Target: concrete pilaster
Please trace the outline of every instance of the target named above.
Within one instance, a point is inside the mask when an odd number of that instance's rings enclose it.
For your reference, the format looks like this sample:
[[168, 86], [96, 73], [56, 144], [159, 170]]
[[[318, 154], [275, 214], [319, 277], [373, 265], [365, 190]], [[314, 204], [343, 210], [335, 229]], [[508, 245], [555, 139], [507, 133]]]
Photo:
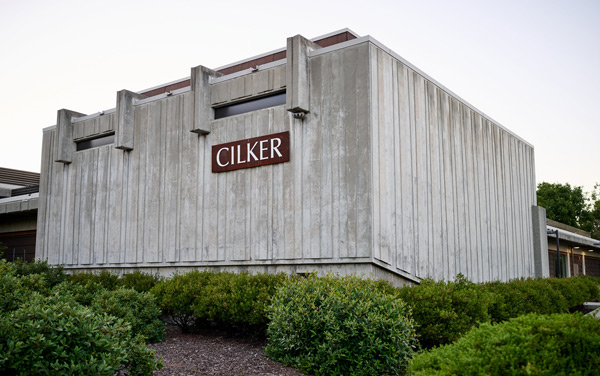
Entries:
[[57, 132], [56, 153], [56, 157], [55, 161], [67, 164], [72, 163], [72, 156], [75, 150], [75, 143], [73, 140], [73, 131], [72, 118], [82, 117], [87, 115], [64, 109], [60, 109], [57, 114]]
[[190, 131], [196, 133], [205, 135], [211, 132], [211, 121], [214, 120], [214, 112], [211, 107], [211, 89], [208, 78], [221, 76], [222, 74], [202, 66], [198, 66], [191, 69], [191, 89], [193, 93], [194, 102], [193, 111], [193, 118], [191, 125]]
[[296, 35], [287, 39], [287, 50], [286, 57], [287, 61], [286, 74], [286, 110], [295, 113], [308, 113], [310, 109], [310, 75], [309, 52], [313, 50], [321, 48], [321, 47], [305, 38], [300, 35]]
[[115, 144], [115, 148], [127, 151], [133, 150], [134, 146], [134, 99], [139, 99], [144, 98], [144, 96], [127, 90], [122, 90], [117, 92], [116, 115]]
[[534, 267], [535, 269], [534, 274], [536, 278], [545, 278], [549, 277], [548, 245], [547, 236], [546, 214], [546, 210], [545, 208], [533, 205], [532, 208], [532, 213], [534, 257]]

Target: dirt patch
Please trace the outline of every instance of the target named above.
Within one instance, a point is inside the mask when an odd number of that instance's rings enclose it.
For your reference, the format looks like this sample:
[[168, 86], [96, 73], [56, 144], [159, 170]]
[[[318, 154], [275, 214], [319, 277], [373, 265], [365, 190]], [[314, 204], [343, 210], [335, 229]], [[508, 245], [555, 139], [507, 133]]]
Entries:
[[204, 331], [200, 333], [190, 334], [181, 333], [178, 327], [169, 325], [167, 329], [166, 338], [164, 342], [148, 345], [156, 351], [157, 356], [163, 359], [164, 368], [153, 374], [158, 376], [185, 375], [213, 375], [226, 376], [247, 375], [280, 376], [300, 376], [304, 375], [296, 370], [268, 359], [264, 354], [263, 348], [266, 343], [258, 339], [235, 338], [229, 335], [217, 332]]

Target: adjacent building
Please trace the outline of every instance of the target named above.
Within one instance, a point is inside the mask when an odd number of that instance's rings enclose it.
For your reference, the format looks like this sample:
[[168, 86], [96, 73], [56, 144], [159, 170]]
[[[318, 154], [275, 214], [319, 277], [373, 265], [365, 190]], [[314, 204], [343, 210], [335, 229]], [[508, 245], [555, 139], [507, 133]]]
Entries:
[[72, 270], [144, 270], [169, 274], [195, 269], [217, 269], [301, 273], [310, 271], [363, 274], [390, 280], [398, 284], [418, 282], [423, 278], [453, 279], [459, 272], [475, 282], [547, 275], [548, 263], [544, 223], [536, 211], [534, 147], [478, 110], [370, 36], [360, 37], [348, 29], [309, 40], [299, 35], [287, 39], [287, 47], [215, 69], [192, 67], [190, 77], [138, 92], [124, 90], [117, 92], [116, 107], [93, 115], [60, 109], [55, 126], [44, 129], [36, 256]]
[[0, 249], [6, 248], [4, 252], [0, 252], [0, 257], [10, 261], [21, 259], [28, 261], [33, 260], [35, 255], [35, 241], [36, 237], [38, 197], [40, 173], [12, 169], [0, 167]]

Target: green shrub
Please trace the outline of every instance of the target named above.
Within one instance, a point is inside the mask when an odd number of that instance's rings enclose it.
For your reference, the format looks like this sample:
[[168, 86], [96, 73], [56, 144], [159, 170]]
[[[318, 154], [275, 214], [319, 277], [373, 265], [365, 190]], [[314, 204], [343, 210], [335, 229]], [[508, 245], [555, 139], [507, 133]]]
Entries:
[[180, 327], [183, 332], [188, 332], [196, 325], [196, 319], [193, 313], [192, 306], [196, 298], [202, 294], [203, 289], [211, 278], [213, 273], [194, 271], [181, 275], [176, 275], [169, 279], [158, 283], [149, 291], [156, 296], [157, 302], [162, 309], [164, 313], [170, 315], [176, 325]]
[[67, 277], [62, 266], [51, 266], [45, 261], [34, 260], [30, 262], [26, 262], [18, 258], [13, 264], [15, 268], [17, 276], [26, 276], [34, 274], [42, 275], [46, 282], [48, 287], [52, 287], [66, 280]]
[[494, 298], [489, 308], [489, 312], [492, 322], [501, 322], [524, 314], [533, 313], [543, 314], [566, 313], [585, 302], [596, 299], [599, 293], [598, 287], [590, 278], [568, 278], [524, 279], [514, 280], [507, 283], [495, 282], [485, 284], [481, 287], [492, 293]]
[[459, 274], [454, 282], [436, 282], [430, 279], [423, 280], [420, 285], [404, 287], [399, 290], [399, 296], [411, 307], [418, 337], [422, 347], [429, 348], [455, 341], [472, 328], [483, 322], [489, 321], [488, 307], [492, 299], [491, 295]]
[[597, 375], [600, 368], [600, 320], [575, 314], [536, 315], [531, 313], [496, 325], [483, 324], [454, 343], [417, 355], [410, 363], [408, 375], [593, 375]]
[[174, 321], [184, 332], [189, 331], [207, 321], [215, 321], [227, 324], [237, 324], [260, 327], [264, 327], [268, 320], [264, 310], [277, 288], [287, 277], [283, 274], [267, 274], [251, 275], [247, 273], [240, 273], [195, 271], [182, 275], [175, 275], [171, 279], [157, 283], [150, 291], [157, 297], [157, 301], [165, 313], [171, 315]]
[[94, 375], [115, 375], [119, 370], [127, 369], [130, 374], [152, 375], [152, 371], [160, 367], [160, 362], [154, 361], [154, 351], [147, 349], [141, 339], [132, 337], [129, 325], [120, 319], [110, 316], [97, 314], [88, 308], [64, 299], [59, 295], [42, 296], [36, 293], [32, 295], [31, 299], [16, 310], [0, 316], [0, 373], [6, 374], [33, 375], [77, 374]]
[[103, 271], [99, 273], [79, 273], [73, 274], [69, 276], [69, 280], [75, 283], [85, 285], [91, 282], [97, 283], [107, 290], [115, 290], [119, 285], [119, 276], [108, 271]]
[[45, 294], [49, 292], [46, 281], [42, 275], [38, 274], [34, 274], [23, 276], [18, 276], [14, 263], [10, 263], [5, 260], [0, 260], [0, 314], [13, 311], [19, 308], [19, 306], [28, 300], [33, 292], [38, 291]]
[[251, 275], [247, 273], [225, 273], [213, 273], [208, 281], [192, 304], [192, 311], [196, 318], [202, 320], [217, 321], [223, 323], [228, 323], [248, 325], [267, 325], [268, 319], [265, 310], [275, 292], [287, 277], [283, 274], [267, 274]]
[[135, 271], [135, 272], [122, 275], [118, 280], [117, 284], [124, 287], [133, 289], [139, 292], [147, 292], [159, 282], [163, 279], [157, 275], [148, 274], [140, 271]]
[[279, 288], [267, 311], [270, 321], [268, 328], [268, 345], [265, 349], [266, 354], [271, 358], [299, 369], [304, 372], [320, 375], [364, 375], [397, 374], [402, 372], [408, 359], [413, 355], [416, 341], [409, 309], [397, 296], [384, 293], [380, 285], [354, 277], [336, 278], [329, 276], [320, 279], [312, 275], [305, 279], [289, 280]]
[[100, 294], [107, 290], [100, 284], [92, 280], [88, 280], [84, 282], [76, 283], [69, 281], [64, 282], [54, 288], [54, 291], [62, 291], [64, 294], [71, 295], [74, 300], [78, 303], [85, 306], [90, 306], [95, 298]]
[[154, 296], [149, 293], [140, 293], [132, 289], [120, 288], [113, 291], [103, 290], [97, 294], [90, 305], [93, 310], [99, 313], [104, 313], [122, 319], [130, 324], [133, 337], [134, 336], [142, 335], [149, 343], [159, 342], [164, 340], [165, 330], [165, 323], [160, 320], [161, 311], [155, 300]]

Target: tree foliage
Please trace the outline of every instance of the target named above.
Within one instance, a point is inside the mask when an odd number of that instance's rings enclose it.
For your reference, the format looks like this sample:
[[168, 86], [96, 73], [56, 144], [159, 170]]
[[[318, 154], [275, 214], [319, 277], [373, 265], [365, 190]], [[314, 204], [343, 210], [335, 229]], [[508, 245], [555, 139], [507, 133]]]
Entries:
[[593, 238], [600, 238], [600, 184], [596, 184], [593, 191], [589, 193], [584, 192], [582, 186], [572, 186], [568, 183], [563, 184], [542, 182], [537, 187], [537, 199], [538, 205], [546, 208], [546, 214], [547, 218], [575, 227], [582, 229], [591, 233]]

